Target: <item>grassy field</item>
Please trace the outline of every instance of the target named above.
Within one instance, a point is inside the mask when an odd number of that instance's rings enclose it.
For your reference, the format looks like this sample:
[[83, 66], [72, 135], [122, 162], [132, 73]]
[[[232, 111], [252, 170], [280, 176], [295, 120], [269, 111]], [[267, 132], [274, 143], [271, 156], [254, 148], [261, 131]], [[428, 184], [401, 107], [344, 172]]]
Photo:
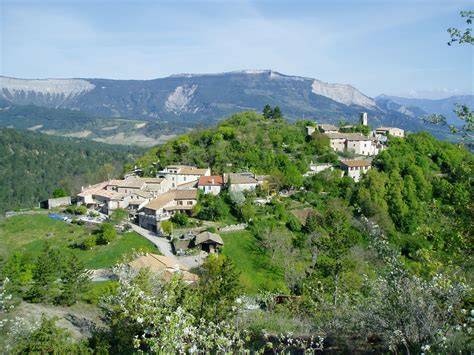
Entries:
[[54, 246], [69, 250], [80, 258], [84, 263], [86, 268], [93, 269], [113, 266], [117, 262], [121, 260], [124, 254], [132, 251], [133, 249], [138, 250], [157, 252], [156, 247], [149, 241], [134, 232], [118, 234], [116, 239], [108, 245], [104, 246], [102, 245], [96, 246], [91, 250], [84, 250], [70, 247], [76, 242], [79, 242], [91, 233], [93, 229], [83, 226], [74, 225], [61, 221], [53, 220], [43, 215], [33, 215], [29, 216], [18, 216], [9, 218], [0, 222], [0, 257], [5, 259], [15, 251], [20, 251], [28, 255], [33, 260], [40, 253], [44, 246], [48, 241]]
[[282, 270], [271, 265], [269, 257], [261, 252], [261, 251], [256, 245], [255, 239], [251, 233], [245, 230], [236, 232], [222, 233], [221, 236], [224, 241], [224, 246], [222, 250], [223, 254], [231, 258], [235, 263], [237, 268], [241, 273], [240, 282], [245, 292], [252, 293], [256, 293], [260, 290], [286, 290], [283, 272]]

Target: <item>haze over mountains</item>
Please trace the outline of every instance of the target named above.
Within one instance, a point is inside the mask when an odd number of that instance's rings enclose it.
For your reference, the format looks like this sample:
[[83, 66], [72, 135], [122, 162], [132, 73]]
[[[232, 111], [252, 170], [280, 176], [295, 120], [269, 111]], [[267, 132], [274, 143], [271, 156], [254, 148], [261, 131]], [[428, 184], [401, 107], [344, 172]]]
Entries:
[[[372, 99], [350, 85], [325, 83], [316, 79], [286, 75], [270, 70], [246, 70], [218, 74], [179, 74], [152, 80], [66, 79], [20, 79], [0, 77], [0, 125], [38, 130], [48, 133], [83, 137], [111, 143], [136, 143], [144, 145], [152, 145], [164, 140], [168, 137], [192, 127], [211, 125], [235, 112], [250, 110], [261, 111], [264, 105], [280, 106], [285, 116], [290, 119], [312, 119], [322, 122], [337, 123], [341, 121], [356, 122], [360, 111], [369, 112], [369, 123], [373, 126], [385, 125], [398, 127], [411, 131], [429, 130], [438, 137], [446, 137], [447, 129], [424, 124], [419, 118], [429, 113], [446, 113], [459, 98], [440, 100], [417, 100], [382, 95]], [[472, 102], [472, 96], [465, 96], [462, 100]]]

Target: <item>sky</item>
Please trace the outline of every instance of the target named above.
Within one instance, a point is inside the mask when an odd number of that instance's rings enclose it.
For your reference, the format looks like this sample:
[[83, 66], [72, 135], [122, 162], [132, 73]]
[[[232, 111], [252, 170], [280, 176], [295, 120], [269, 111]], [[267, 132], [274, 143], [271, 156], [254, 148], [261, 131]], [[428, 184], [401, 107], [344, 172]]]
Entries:
[[424, 98], [437, 98], [474, 93], [473, 46], [465, 45], [447, 46], [449, 27], [465, 28], [466, 24], [459, 14], [460, 10], [474, 10], [471, 1], [455, 0], [338, 0], [286, 1], [278, 0], [256, 1], [196, 0], [192, 1], [100, 0], [61, 1], [57, 0], [0, 0], [0, 75], [23, 78], [78, 78], [153, 79], [179, 73], [212, 73], [248, 69], [271, 69], [285, 74], [309, 77], [332, 83], [350, 84], [370, 96], [384, 94]]

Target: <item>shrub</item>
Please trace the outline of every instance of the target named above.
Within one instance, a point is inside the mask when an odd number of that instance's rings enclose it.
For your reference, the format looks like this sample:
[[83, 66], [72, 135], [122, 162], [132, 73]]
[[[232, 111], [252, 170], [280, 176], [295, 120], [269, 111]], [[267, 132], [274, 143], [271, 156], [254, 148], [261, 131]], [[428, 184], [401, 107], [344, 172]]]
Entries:
[[96, 244], [96, 237], [94, 236], [89, 236], [83, 241], [82, 245], [82, 249], [87, 250], [91, 250]]
[[188, 224], [189, 220], [188, 216], [186, 214], [178, 212], [171, 217], [171, 221], [175, 224], [179, 226], [184, 226]]

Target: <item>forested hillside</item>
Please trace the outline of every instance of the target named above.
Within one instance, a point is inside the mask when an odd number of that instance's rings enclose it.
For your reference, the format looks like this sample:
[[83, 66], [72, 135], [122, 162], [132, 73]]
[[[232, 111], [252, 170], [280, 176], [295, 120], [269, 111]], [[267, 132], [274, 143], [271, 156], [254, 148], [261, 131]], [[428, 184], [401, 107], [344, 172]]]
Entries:
[[131, 161], [142, 151], [138, 148], [134, 148], [96, 143], [90, 141], [56, 137], [25, 131], [9, 129], [0, 129], [0, 212], [17, 208], [37, 206], [38, 201], [50, 197], [56, 188], [63, 188], [69, 193], [78, 192], [82, 185], [93, 183], [121, 174], [124, 164]]
[[[357, 183], [337, 170], [338, 156], [330, 149], [327, 137], [318, 133], [306, 137], [305, 122], [289, 123], [282, 118], [274, 119], [248, 112], [233, 115], [215, 128], [192, 132], [148, 151], [135, 161], [150, 175], [167, 164], [180, 163], [211, 166], [213, 173], [248, 171], [272, 176], [269, 183], [243, 193], [224, 190], [217, 196], [200, 194], [190, 216], [178, 213], [168, 221], [172, 237], [180, 237], [172, 231], [202, 224], [220, 234], [224, 242], [221, 253], [209, 256], [201, 267], [192, 270], [199, 274], [199, 280], [192, 288], [177, 274], [165, 281], [157, 274], [145, 272], [129, 273], [126, 264], [116, 266], [119, 281], [108, 281], [97, 290], [91, 302], [99, 306], [94, 310], [103, 323], [92, 336], [87, 333], [83, 342], [73, 343], [53, 321], [45, 318], [35, 328], [21, 331], [23, 342], [14, 342], [18, 321], [11, 317], [6, 344], [19, 352], [31, 349], [44, 349], [54, 340], [55, 348], [70, 352], [134, 353], [168, 353], [201, 351], [210, 353], [277, 352], [299, 353], [327, 351], [331, 353], [472, 353], [472, 325], [474, 321], [473, 270], [473, 154], [462, 146], [440, 141], [425, 132], [410, 135], [402, 139], [389, 137], [388, 148], [373, 159], [371, 170]], [[22, 253], [6, 254], [3, 269], [4, 295], [12, 294], [13, 299], [39, 303], [72, 305], [86, 298], [81, 284], [83, 266], [71, 259], [58, 271], [55, 262], [59, 257], [58, 245], [47, 246], [38, 256]], [[335, 169], [304, 177], [310, 161], [334, 162]], [[25, 220], [12, 220], [4, 226], [16, 235], [24, 235]], [[247, 229], [234, 232], [218, 232], [216, 226], [246, 222]], [[95, 245], [84, 255], [90, 267], [92, 254], [102, 252], [102, 245]], [[97, 230], [93, 236], [87, 231], [80, 232], [81, 239], [95, 238], [106, 231]], [[9, 251], [18, 250], [18, 238], [8, 238]], [[71, 244], [61, 243], [64, 248], [77, 248], [77, 236], [69, 236]], [[111, 243], [108, 250], [121, 250]], [[44, 334], [49, 336], [38, 345]], [[36, 234], [28, 229], [28, 237]], [[126, 243], [126, 237], [116, 243]]]

